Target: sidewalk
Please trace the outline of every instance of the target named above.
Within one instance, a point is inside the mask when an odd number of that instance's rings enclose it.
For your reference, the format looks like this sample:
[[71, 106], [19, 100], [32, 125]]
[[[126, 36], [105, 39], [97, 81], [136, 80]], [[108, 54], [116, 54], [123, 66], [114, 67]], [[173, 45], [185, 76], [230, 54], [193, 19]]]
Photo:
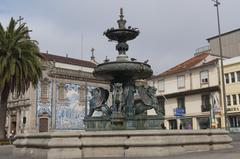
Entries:
[[12, 153], [13, 145], [1, 145], [0, 148], [0, 159], [29, 159], [25, 157], [13, 157]]
[[235, 146], [231, 149], [219, 150], [211, 151], [201, 152], [197, 152], [186, 154], [175, 156], [168, 156], [157, 158], [160, 159], [239, 159], [240, 157], [240, 142], [233, 142], [232, 145]]

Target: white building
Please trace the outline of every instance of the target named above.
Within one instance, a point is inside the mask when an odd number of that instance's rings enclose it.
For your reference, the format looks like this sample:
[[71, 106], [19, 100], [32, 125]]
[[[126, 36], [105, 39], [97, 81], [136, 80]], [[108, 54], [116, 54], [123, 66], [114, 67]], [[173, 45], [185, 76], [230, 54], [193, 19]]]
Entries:
[[220, 80], [219, 61], [218, 56], [212, 55], [208, 53], [200, 53], [180, 64], [158, 75], [151, 78], [148, 82], [150, 85], [154, 85], [157, 89], [158, 98], [161, 104], [165, 109], [165, 127], [168, 129], [203, 129], [213, 127], [221, 127], [222, 122], [221, 109], [221, 101], [219, 100], [220, 94]]
[[230, 131], [239, 132], [240, 132], [240, 56], [238, 56], [224, 61], [224, 65], [225, 83], [226, 97], [227, 111], [228, 119], [229, 123]]

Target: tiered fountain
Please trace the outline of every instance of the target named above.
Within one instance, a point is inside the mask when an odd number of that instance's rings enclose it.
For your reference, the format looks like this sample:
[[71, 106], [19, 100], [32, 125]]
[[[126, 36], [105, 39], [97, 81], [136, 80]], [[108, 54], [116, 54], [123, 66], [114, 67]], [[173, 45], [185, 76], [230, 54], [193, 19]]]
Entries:
[[[126, 20], [123, 19], [122, 9], [118, 23], [119, 29], [109, 29], [104, 33], [110, 40], [114, 40], [118, 42], [116, 47], [119, 52], [116, 61], [111, 62], [107, 60], [104, 63], [97, 66], [94, 71], [94, 75], [98, 78], [110, 81], [110, 92], [102, 88], [95, 88], [92, 92], [93, 97], [90, 101], [90, 110], [87, 117], [85, 118], [86, 130], [96, 130], [94, 131], [56, 131], [44, 133], [27, 133], [18, 135], [14, 143], [15, 147], [13, 151], [17, 158], [20, 156], [29, 157], [37, 159], [67, 159], [88, 158], [99, 157], [103, 158], [110, 157], [110, 158], [117, 157], [125, 158], [126, 157], [154, 157], [198, 151], [205, 151], [217, 149], [230, 148], [231, 139], [228, 135], [228, 131], [217, 129], [219, 130], [159, 130], [163, 121], [162, 113], [161, 109], [158, 105], [155, 95], [156, 89], [150, 86], [136, 85], [136, 79], [146, 79], [152, 75], [151, 66], [143, 62], [137, 62], [134, 58], [129, 62], [126, 52], [128, 49], [127, 41], [133, 39], [139, 34], [139, 30], [130, 27], [125, 28]], [[110, 93], [112, 96], [112, 104], [110, 107], [105, 104]], [[157, 115], [150, 116], [145, 113], [150, 109], [154, 109]], [[139, 97], [138, 101], [133, 99], [137, 91]], [[97, 116], [94, 114], [101, 114], [103, 115]], [[101, 113], [93, 113], [97, 111]], [[96, 131], [98, 130], [106, 130], [104, 131]]]
[[[125, 28], [126, 20], [122, 18], [124, 18], [123, 11], [124, 10], [120, 9], [120, 19], [117, 21], [118, 25], [118, 29], [111, 28], [104, 32], [104, 35], [108, 37], [112, 41], [117, 41], [116, 50], [118, 51], [118, 55], [115, 61], [111, 61], [107, 60], [103, 63], [98, 65], [95, 69], [93, 73], [95, 77], [101, 79], [105, 80], [110, 81], [110, 90], [112, 97], [112, 103], [111, 108], [104, 103], [107, 101], [109, 92], [102, 88], [97, 88], [92, 91], [93, 97], [90, 101], [90, 111], [88, 117], [85, 118], [85, 123], [88, 130], [100, 130], [123, 129], [160, 129], [163, 125], [162, 110], [158, 104], [157, 99], [155, 96], [156, 89], [154, 87], [141, 85], [136, 85], [136, 80], [149, 78], [153, 72], [150, 65], [147, 64], [147, 62], [139, 62], [132, 57], [130, 61], [128, 57], [125, 52], [128, 51], [128, 46], [127, 41], [135, 39], [139, 34], [139, 29], [130, 27]], [[152, 116], [148, 116], [146, 112], [150, 109], [154, 109], [157, 115]], [[103, 116], [97, 117], [93, 115], [94, 111], [101, 111]], [[136, 93], [140, 96], [139, 100], [136, 100]]]

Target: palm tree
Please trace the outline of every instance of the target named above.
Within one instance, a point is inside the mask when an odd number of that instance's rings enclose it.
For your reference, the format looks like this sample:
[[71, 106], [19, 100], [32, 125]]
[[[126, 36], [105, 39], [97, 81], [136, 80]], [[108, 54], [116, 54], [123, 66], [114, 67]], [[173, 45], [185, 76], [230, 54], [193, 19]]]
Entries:
[[38, 46], [36, 41], [32, 40], [29, 35], [30, 30], [28, 28], [25, 23], [20, 24], [20, 23], [12, 18], [11, 19], [8, 26], [5, 30], [0, 22], [0, 139], [3, 139], [5, 136], [5, 129], [6, 115], [7, 105], [9, 94], [15, 92], [19, 96], [20, 94], [24, 94], [31, 84], [36, 87], [38, 82], [42, 75], [41, 62], [41, 57]]

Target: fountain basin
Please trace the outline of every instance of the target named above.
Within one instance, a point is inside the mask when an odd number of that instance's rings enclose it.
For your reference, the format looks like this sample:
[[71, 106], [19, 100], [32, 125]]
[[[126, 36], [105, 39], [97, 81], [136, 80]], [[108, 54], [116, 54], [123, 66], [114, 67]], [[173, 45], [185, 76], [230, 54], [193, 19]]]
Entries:
[[117, 61], [113, 62], [109, 62], [101, 64], [98, 65], [94, 70], [93, 75], [98, 78], [105, 80], [113, 81], [115, 82], [119, 82], [131, 80], [144, 79], [148, 78], [152, 76], [153, 72], [150, 65], [143, 63], [139, 62], [125, 61]]
[[213, 130], [172, 130], [168, 131], [162, 130], [129, 130], [121, 131], [117, 130], [113, 131], [80, 131], [37, 133], [29, 134], [29, 133], [17, 135], [14, 143], [15, 147], [12, 153], [16, 156], [22, 156], [25, 158], [30, 157], [36, 159], [66, 159], [89, 158], [99, 157], [104, 158], [112, 158], [116, 157], [125, 158], [135, 157], [136, 158], [143, 157], [145, 158], [175, 155], [192, 152], [207, 151], [219, 149], [224, 149], [233, 147], [230, 144], [232, 140], [228, 135], [228, 131], [217, 129]]

